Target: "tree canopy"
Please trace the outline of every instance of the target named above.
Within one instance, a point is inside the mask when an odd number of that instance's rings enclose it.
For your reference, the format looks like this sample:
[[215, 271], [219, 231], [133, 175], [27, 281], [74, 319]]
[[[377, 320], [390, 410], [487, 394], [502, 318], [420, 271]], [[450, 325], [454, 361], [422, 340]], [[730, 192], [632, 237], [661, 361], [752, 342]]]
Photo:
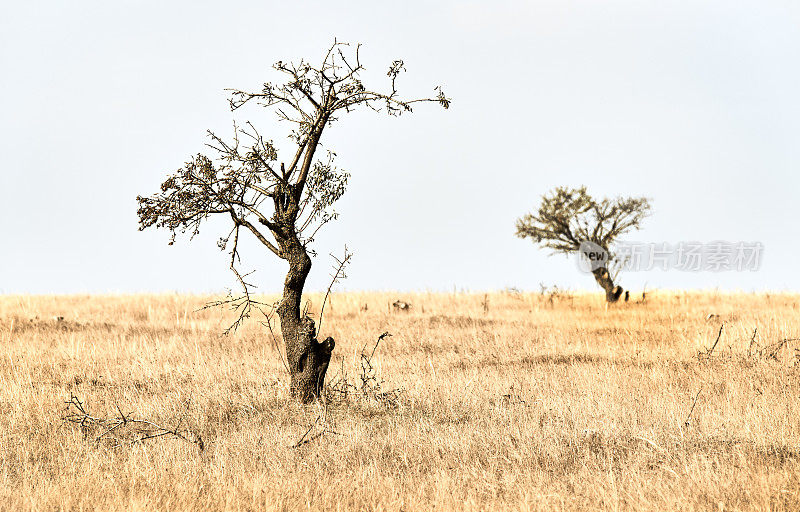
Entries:
[[[593, 266], [591, 270], [597, 282], [606, 292], [608, 302], [616, 302], [623, 292], [622, 288], [614, 284], [620, 263], [618, 256], [614, 254], [612, 247], [621, 235], [639, 228], [642, 220], [651, 213], [650, 200], [644, 197], [614, 198], [596, 199], [589, 195], [585, 187], [574, 188], [558, 187], [543, 197], [537, 212], [527, 214], [516, 221], [517, 237], [532, 239], [535, 243], [556, 253], [566, 253], [580, 252], [589, 258], [597, 248], [604, 252], [600, 265]], [[616, 272], [610, 272], [612, 266], [616, 266]]]
[[557, 253], [567, 253], [579, 250], [581, 243], [587, 241], [598, 245], [608, 251], [619, 236], [633, 229], [639, 229], [642, 220], [650, 214], [651, 210], [650, 200], [644, 197], [619, 198], [611, 199], [605, 198], [598, 200], [589, 195], [585, 187], [574, 188], [559, 187], [544, 195], [536, 214], [527, 214], [516, 221], [517, 237], [531, 239], [536, 243]]

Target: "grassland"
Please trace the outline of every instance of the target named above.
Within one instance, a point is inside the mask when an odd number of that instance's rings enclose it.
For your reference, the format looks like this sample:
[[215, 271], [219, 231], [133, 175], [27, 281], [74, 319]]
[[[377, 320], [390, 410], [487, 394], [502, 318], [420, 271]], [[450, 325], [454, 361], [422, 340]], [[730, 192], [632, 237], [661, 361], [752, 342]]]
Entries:
[[[218, 309], [195, 312], [209, 297], [174, 295], [138, 296], [2, 296], [0, 302], [0, 510], [294, 510], [800, 510], [800, 371], [794, 341], [782, 340], [800, 337], [800, 295], [661, 292], [650, 294], [646, 302], [606, 307], [599, 294], [552, 297], [539, 294], [423, 294], [353, 293], [335, 295], [326, 311], [322, 335], [333, 335], [338, 342], [328, 380], [341, 392], [344, 380], [360, 388], [361, 352], [387, 331], [372, 360], [383, 391], [402, 390], [396, 394], [330, 392], [327, 405], [300, 406], [290, 401], [280, 355], [264, 327], [254, 320], [231, 336], [220, 335], [231, 315]], [[189, 441], [169, 435], [115, 448], [109, 435], [97, 443], [98, 430], [64, 421], [68, 399], [76, 395], [94, 416], [138, 418], [179, 428]], [[387, 304], [399, 298], [414, 305], [408, 313], [391, 310]], [[724, 321], [723, 333], [712, 354], [706, 355]], [[321, 299], [312, 295], [312, 312]], [[300, 439], [311, 441], [293, 449]]]

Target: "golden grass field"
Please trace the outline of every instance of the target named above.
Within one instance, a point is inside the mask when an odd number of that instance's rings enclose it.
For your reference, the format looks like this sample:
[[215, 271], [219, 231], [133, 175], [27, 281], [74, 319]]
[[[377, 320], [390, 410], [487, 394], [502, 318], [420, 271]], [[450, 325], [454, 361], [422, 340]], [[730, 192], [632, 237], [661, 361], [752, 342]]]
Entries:
[[[179, 295], [91, 296], [0, 296], [0, 509], [5, 510], [640, 510], [800, 510], [800, 372], [793, 339], [800, 337], [800, 295], [657, 291], [644, 302], [607, 307], [599, 293], [550, 298], [538, 293], [346, 293], [333, 295], [321, 329], [338, 341], [327, 381], [341, 391], [343, 368], [348, 382], [359, 387], [363, 346], [370, 352], [379, 334], [389, 331], [372, 358], [383, 391], [402, 390], [395, 395], [330, 392], [327, 404], [299, 405], [288, 400], [288, 380], [268, 332], [255, 318], [228, 338], [219, 334], [231, 321], [231, 313], [218, 309], [196, 312], [210, 297]], [[187, 441], [170, 435], [130, 444], [129, 423], [96, 441], [101, 431], [64, 420], [71, 396], [79, 398], [92, 416], [143, 419], [180, 429]], [[409, 312], [391, 311], [388, 304], [399, 298], [414, 305]], [[697, 357], [712, 345], [724, 321], [723, 335], [710, 357]], [[311, 426], [310, 442], [294, 448]], [[313, 312], [322, 297], [311, 295]]]

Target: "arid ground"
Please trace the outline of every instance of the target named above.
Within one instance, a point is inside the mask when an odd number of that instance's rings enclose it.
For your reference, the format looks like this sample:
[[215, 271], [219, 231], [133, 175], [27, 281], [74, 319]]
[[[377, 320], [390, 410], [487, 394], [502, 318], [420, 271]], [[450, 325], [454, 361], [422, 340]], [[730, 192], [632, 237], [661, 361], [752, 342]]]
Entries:
[[[652, 292], [646, 298], [607, 307], [600, 294], [509, 293], [335, 293], [326, 309], [321, 335], [337, 339], [326, 402], [303, 407], [290, 401], [282, 359], [259, 314], [229, 337], [221, 334], [233, 315], [221, 309], [197, 311], [210, 297], [176, 295], [130, 296], [1, 296], [0, 304], [0, 510], [306, 510], [800, 510], [800, 340], [800, 295]], [[397, 298], [412, 304], [407, 312], [390, 307]], [[321, 297], [312, 294], [310, 310], [316, 314]]]

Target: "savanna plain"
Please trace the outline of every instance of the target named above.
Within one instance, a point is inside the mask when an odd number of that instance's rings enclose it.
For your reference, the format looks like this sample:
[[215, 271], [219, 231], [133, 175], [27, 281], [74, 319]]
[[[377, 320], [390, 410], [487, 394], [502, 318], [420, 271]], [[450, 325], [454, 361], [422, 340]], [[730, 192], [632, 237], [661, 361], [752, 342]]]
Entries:
[[[524, 293], [513, 290], [493, 293], [334, 293], [322, 319], [321, 334], [337, 340], [323, 401], [304, 406], [290, 400], [277, 325], [274, 339], [259, 312], [233, 334], [221, 334], [234, 317], [224, 308], [199, 309], [214, 297], [187, 295], [77, 296], [0, 296], [0, 509], [5, 510], [667, 510], [800, 510], [800, 351], [800, 295], [657, 291], [608, 307], [599, 293]], [[309, 312], [318, 318], [322, 296], [311, 294]], [[398, 298], [412, 305], [404, 311], [391, 305]]]

